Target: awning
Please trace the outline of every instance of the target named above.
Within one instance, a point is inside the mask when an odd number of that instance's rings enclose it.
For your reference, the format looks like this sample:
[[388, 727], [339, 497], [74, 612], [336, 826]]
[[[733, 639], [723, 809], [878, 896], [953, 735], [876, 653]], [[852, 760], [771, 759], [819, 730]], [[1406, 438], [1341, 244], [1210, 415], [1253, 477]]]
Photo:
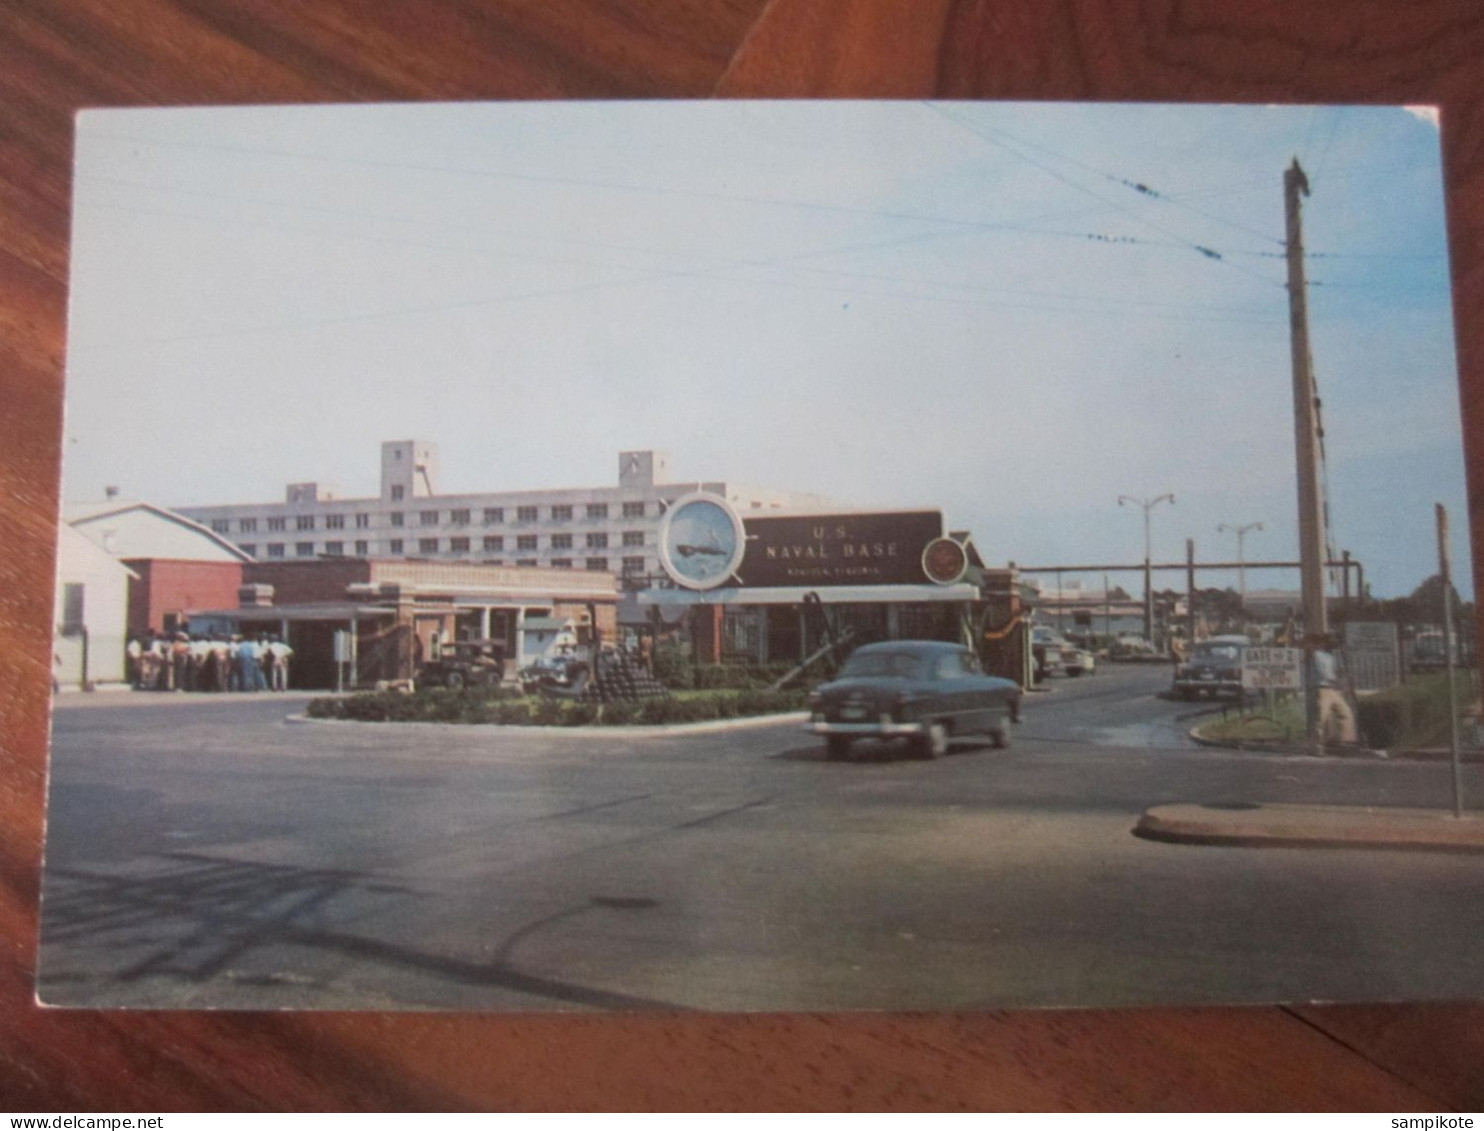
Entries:
[[980, 599], [979, 589], [969, 584], [948, 585], [904, 585], [756, 588], [739, 587], [700, 591], [677, 589], [650, 589], [636, 593], [640, 605], [670, 606], [723, 605], [734, 606], [789, 605], [802, 604], [807, 594], [817, 594], [823, 604], [902, 604], [940, 602], [973, 602]]

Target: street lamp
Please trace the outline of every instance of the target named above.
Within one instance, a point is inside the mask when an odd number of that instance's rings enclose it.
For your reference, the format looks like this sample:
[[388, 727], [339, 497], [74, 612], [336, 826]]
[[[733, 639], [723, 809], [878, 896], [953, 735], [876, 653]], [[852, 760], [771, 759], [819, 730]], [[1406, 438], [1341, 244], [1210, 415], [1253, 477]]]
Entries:
[[1240, 615], [1243, 625], [1246, 617], [1245, 602], [1246, 597], [1245, 580], [1245, 561], [1243, 547], [1245, 534], [1254, 529], [1260, 531], [1264, 529], [1262, 522], [1258, 521], [1238, 526], [1234, 526], [1223, 523], [1218, 525], [1218, 533], [1231, 531], [1237, 535], [1237, 551], [1239, 570]]
[[1144, 511], [1145, 556], [1144, 561], [1145, 615], [1145, 637], [1153, 645], [1153, 606], [1152, 585], [1150, 511], [1161, 502], [1175, 503], [1174, 494], [1165, 494], [1151, 499], [1141, 499], [1129, 496], [1118, 496], [1118, 504], [1132, 503], [1141, 506]]

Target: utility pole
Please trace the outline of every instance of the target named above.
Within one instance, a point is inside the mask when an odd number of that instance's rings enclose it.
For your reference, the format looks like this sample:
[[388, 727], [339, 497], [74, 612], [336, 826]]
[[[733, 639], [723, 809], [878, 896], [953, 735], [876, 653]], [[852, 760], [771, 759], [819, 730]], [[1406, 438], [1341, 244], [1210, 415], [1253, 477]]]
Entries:
[[1193, 649], [1196, 639], [1197, 620], [1195, 574], [1195, 545], [1193, 539], [1186, 538], [1187, 606], [1187, 657]]
[[1308, 332], [1307, 296], [1302, 235], [1300, 194], [1310, 194], [1306, 177], [1296, 157], [1284, 174], [1284, 189], [1297, 477], [1301, 594], [1304, 613], [1303, 655], [1306, 678], [1306, 713], [1308, 734], [1312, 742], [1319, 743], [1318, 684], [1314, 652], [1327, 645], [1328, 626], [1323, 577], [1325, 534], [1319, 483], [1316, 401]]
[[[1231, 531], [1237, 535], [1240, 608], [1240, 618], [1245, 628], [1246, 614], [1245, 603], [1246, 599], [1245, 574], [1244, 540], [1246, 533], [1254, 529], [1260, 531], [1264, 529], [1262, 522], [1258, 521], [1239, 526], [1233, 526], [1223, 523], [1218, 525], [1218, 533]], [[1348, 570], [1346, 576], [1348, 585]]]
[[1144, 638], [1154, 645], [1151, 539], [1150, 512], [1158, 504], [1166, 501], [1173, 505], [1175, 501], [1174, 494], [1166, 494], [1150, 499], [1140, 499], [1129, 496], [1118, 496], [1119, 506], [1130, 503], [1141, 506], [1144, 512], [1144, 537], [1145, 541], [1144, 578], [1145, 599], [1144, 604]]
[[1447, 513], [1442, 503], [1435, 506], [1439, 565], [1444, 617], [1444, 636], [1445, 666], [1448, 682], [1448, 697], [1450, 717], [1450, 755], [1453, 783], [1454, 817], [1462, 817], [1462, 787], [1460, 763], [1460, 742], [1458, 720], [1457, 688], [1455, 677], [1455, 654], [1451, 572]]

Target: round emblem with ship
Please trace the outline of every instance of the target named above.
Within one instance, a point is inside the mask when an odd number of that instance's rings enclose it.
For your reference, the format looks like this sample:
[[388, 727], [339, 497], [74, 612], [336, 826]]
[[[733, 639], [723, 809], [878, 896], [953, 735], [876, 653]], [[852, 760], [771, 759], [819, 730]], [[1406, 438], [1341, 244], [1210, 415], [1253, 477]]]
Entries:
[[924, 573], [937, 584], [944, 585], [955, 583], [964, 576], [968, 565], [967, 555], [962, 545], [953, 538], [940, 537], [930, 541], [924, 549], [922, 561]]
[[677, 499], [667, 512], [659, 537], [659, 551], [662, 567], [677, 584], [686, 588], [702, 590], [716, 588], [727, 582], [740, 564], [745, 548], [745, 534], [740, 516], [724, 498], [704, 492], [697, 492]]

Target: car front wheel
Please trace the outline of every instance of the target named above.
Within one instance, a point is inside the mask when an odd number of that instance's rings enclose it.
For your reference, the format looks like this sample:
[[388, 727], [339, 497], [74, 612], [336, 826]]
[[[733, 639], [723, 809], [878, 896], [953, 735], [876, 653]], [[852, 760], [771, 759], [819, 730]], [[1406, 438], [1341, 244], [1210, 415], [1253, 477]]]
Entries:
[[946, 754], [948, 747], [948, 731], [946, 725], [941, 722], [934, 721], [928, 724], [925, 732], [919, 740], [919, 750], [922, 757], [929, 759], [938, 758]]

